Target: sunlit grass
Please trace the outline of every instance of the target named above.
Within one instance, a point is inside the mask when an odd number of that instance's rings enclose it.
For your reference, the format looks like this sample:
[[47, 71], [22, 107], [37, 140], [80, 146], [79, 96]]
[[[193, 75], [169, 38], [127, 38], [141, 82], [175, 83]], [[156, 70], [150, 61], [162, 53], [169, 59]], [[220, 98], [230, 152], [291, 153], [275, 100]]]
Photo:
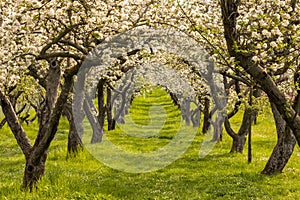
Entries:
[[[300, 199], [300, 161], [300, 154], [299, 147], [295, 147], [295, 152], [285, 169], [284, 173], [269, 177], [260, 174], [269, 157], [276, 142], [276, 134], [272, 116], [267, 113], [258, 117], [258, 124], [253, 126], [253, 160], [252, 164], [247, 164], [247, 144], [243, 154], [229, 154], [231, 139], [224, 131], [223, 142], [216, 144], [210, 154], [203, 158], [199, 159], [199, 151], [205, 136], [197, 134], [190, 148], [177, 160], [168, 166], [157, 171], [146, 173], [128, 173], [109, 168], [97, 160], [86, 150], [80, 153], [78, 157], [66, 159], [68, 124], [65, 118], [61, 120], [59, 128], [54, 140], [50, 146], [45, 175], [39, 183], [39, 189], [31, 193], [20, 191], [25, 160], [13, 136], [6, 125], [0, 132], [0, 199], [127, 199]], [[152, 137], [143, 137], [137, 138], [129, 135], [130, 131], [139, 131], [133, 126], [123, 127], [114, 131], [106, 132], [111, 141], [127, 150], [135, 152], [150, 152], [168, 143], [176, 133], [172, 132], [178, 130], [180, 123], [176, 118], [179, 112], [170, 105], [171, 100], [166, 94], [159, 90], [155, 90], [145, 98], [141, 96], [134, 101], [130, 112], [132, 121], [138, 125], [146, 126], [152, 123], [148, 112], [151, 104], [160, 102], [167, 110], [167, 118], [161, 130]], [[24, 125], [32, 141], [36, 135], [38, 126], [36, 122], [29, 126]], [[240, 124], [242, 113], [238, 113], [231, 121], [235, 131]], [[186, 132], [195, 130], [190, 127], [185, 127]], [[146, 131], [141, 133], [146, 135], [151, 134]]]

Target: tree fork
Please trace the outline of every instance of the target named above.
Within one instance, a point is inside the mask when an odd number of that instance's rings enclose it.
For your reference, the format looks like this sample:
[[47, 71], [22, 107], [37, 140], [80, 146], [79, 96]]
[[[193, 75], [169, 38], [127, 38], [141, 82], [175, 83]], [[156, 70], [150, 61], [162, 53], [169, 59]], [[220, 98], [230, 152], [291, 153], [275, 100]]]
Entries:
[[250, 108], [246, 108], [244, 112], [241, 128], [240, 126], [238, 133], [235, 133], [233, 129], [232, 129], [230, 125], [229, 118], [227, 117], [226, 116], [224, 125], [227, 133], [232, 137], [233, 141], [230, 153], [238, 152], [241, 153], [243, 152], [244, 147], [246, 140], [246, 136], [249, 132], [249, 128], [251, 125], [252, 113], [252, 109]]
[[64, 79], [65, 81], [62, 87], [62, 90], [56, 102], [49, 118], [48, 123], [44, 125], [38, 133], [44, 133], [43, 137], [37, 138], [32, 148], [31, 149], [30, 154], [26, 160], [26, 164], [24, 172], [23, 184], [23, 188], [32, 190], [42, 176], [44, 172], [47, 155], [47, 151], [57, 131], [57, 129], [64, 105], [67, 101], [69, 93], [72, 87], [73, 79], [74, 74], [77, 73], [79, 66], [75, 66], [75, 67], [65, 72]]

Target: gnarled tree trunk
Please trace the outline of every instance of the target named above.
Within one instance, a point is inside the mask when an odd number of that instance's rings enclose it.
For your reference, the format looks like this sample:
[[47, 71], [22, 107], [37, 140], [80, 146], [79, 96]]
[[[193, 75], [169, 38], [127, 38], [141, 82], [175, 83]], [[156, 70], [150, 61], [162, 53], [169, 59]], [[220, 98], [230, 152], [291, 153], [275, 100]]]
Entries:
[[295, 138], [290, 129], [286, 124], [287, 123], [283, 120], [274, 103], [271, 103], [272, 110], [276, 125], [276, 129], [278, 138], [277, 143], [265, 167], [261, 173], [264, 174], [271, 175], [279, 172], [279, 174], [283, 170], [291, 156], [293, 152], [296, 142]]
[[232, 153], [237, 152], [242, 153], [243, 151], [246, 140], [246, 137], [249, 132], [249, 128], [251, 123], [252, 117], [252, 109], [250, 108], [246, 108], [244, 112], [242, 123], [239, 129], [238, 133], [235, 133], [233, 129], [231, 128], [228, 117], [225, 118], [225, 123], [224, 123], [227, 133], [232, 137], [233, 141], [232, 146], [230, 152]]
[[30, 154], [29, 158], [26, 159], [26, 163], [24, 172], [23, 181], [23, 187], [25, 188], [29, 188], [31, 192], [33, 188], [36, 184], [43, 175], [45, 170], [45, 164], [47, 157], [47, 153], [45, 150], [43, 154], [40, 158], [36, 159], [35, 154]]
[[[61, 75], [59, 62], [54, 58], [49, 60], [49, 69], [48, 74], [46, 80], [46, 100], [44, 106], [38, 114], [39, 124], [39, 131], [35, 143], [31, 149], [31, 153], [26, 159], [26, 163], [23, 182], [24, 187], [29, 187], [31, 191], [33, 187], [42, 176], [44, 174], [46, 158], [47, 158], [47, 150], [49, 145], [51, 141], [49, 136], [53, 134], [53, 138], [57, 129], [59, 118], [55, 121], [51, 121], [51, 116], [60, 113], [59, 115], [61, 115], [62, 110], [59, 111], [54, 109], [57, 101]], [[50, 139], [45, 140], [48, 136]]]
[[73, 77], [77, 72], [80, 66], [78, 65], [65, 71], [64, 77], [64, 82], [62, 86], [61, 92], [58, 98], [58, 87], [60, 83], [60, 71], [58, 62], [55, 58], [54, 60], [50, 60], [50, 64], [46, 89], [46, 101], [41, 113], [39, 113], [39, 120], [40, 124], [37, 138], [36, 139], [34, 145], [31, 144], [24, 130], [8, 97], [0, 90], [0, 101], [3, 112], [19, 146], [22, 150], [26, 160], [26, 165], [24, 170], [23, 187], [31, 191], [42, 176], [44, 172], [47, 155], [47, 151], [56, 133], [63, 107], [68, 97], [73, 81]]

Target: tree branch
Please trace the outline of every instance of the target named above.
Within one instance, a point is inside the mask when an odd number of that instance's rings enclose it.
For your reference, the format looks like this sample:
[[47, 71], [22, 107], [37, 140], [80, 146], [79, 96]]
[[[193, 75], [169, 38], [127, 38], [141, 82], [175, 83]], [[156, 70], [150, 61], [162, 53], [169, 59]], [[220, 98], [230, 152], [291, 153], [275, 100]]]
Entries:
[[30, 141], [25, 132], [21, 124], [8, 97], [1, 91], [0, 92], [0, 102], [2, 109], [3, 112], [7, 120], [8, 124], [10, 127], [17, 142], [26, 158], [28, 158], [30, 154], [32, 146]]
[[65, 44], [75, 48], [76, 49], [81, 52], [85, 55], [89, 54], [88, 53], [84, 48], [80, 46], [80, 45], [68, 40], [62, 40], [58, 42], [64, 44]]
[[46, 88], [46, 83], [45, 79], [39, 76], [38, 73], [37, 69], [35, 68], [33, 64], [32, 64], [28, 66], [28, 67], [29, 72], [27, 73], [35, 79], [38, 80], [39, 84], [44, 88]]
[[74, 54], [64, 51], [66, 52], [57, 52], [46, 54], [41, 54], [36, 57], [36, 60], [40, 60], [44, 59], [55, 58], [59, 57], [72, 58], [77, 61], [80, 60], [84, 60], [84, 56], [81, 56]]
[[49, 43], [43, 47], [40, 53], [40, 56], [44, 55], [49, 48], [51, 48], [52, 45], [56, 44], [65, 36], [74, 29], [81, 25], [83, 25], [86, 23], [80, 23], [72, 25], [71, 26], [67, 28], [63, 31], [55, 38], [52, 40], [53, 41]]

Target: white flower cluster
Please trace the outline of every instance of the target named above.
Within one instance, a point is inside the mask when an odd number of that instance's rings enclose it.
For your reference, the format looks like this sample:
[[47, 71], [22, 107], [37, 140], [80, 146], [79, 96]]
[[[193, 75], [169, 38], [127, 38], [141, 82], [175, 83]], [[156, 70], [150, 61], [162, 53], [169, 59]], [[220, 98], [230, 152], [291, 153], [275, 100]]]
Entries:
[[[293, 12], [290, 1], [270, 0], [261, 0], [255, 3], [252, 1], [244, 1], [239, 8], [238, 27], [239, 34], [241, 34], [241, 43], [247, 41], [245, 48], [246, 50], [255, 54], [252, 59], [255, 63], [261, 63], [263, 67], [271, 68], [275, 68], [279, 66], [279, 62], [284, 62], [284, 60], [290, 60], [289, 57], [295, 55], [290, 49], [299, 47], [299, 41], [294, 38], [299, 38], [300, 29], [300, 25], [292, 22], [299, 17], [300, 13], [298, 6]], [[276, 58], [281, 56], [285, 56], [283, 58], [279, 59]], [[285, 52], [283, 54], [279, 52]]]

